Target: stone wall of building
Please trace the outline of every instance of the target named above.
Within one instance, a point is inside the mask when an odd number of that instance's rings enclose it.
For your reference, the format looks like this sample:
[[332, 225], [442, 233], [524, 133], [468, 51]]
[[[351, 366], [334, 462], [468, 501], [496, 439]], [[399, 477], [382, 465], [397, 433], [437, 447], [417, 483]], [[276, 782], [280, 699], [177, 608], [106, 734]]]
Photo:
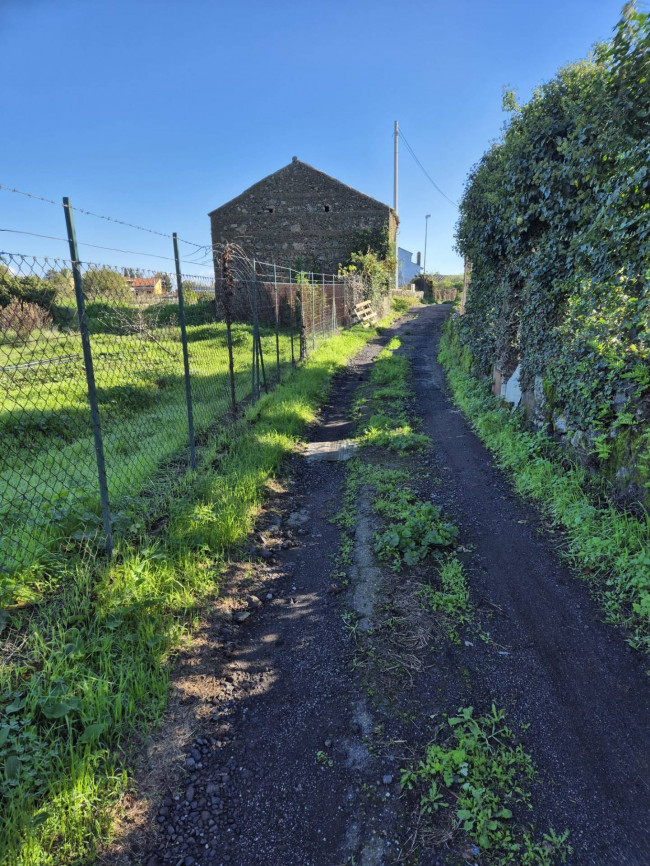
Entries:
[[234, 199], [210, 213], [213, 244], [238, 243], [250, 258], [322, 273], [335, 273], [354, 250], [353, 238], [356, 231], [380, 229], [388, 225], [393, 240], [396, 223], [390, 207], [340, 182], [294, 157], [292, 163], [260, 181]]

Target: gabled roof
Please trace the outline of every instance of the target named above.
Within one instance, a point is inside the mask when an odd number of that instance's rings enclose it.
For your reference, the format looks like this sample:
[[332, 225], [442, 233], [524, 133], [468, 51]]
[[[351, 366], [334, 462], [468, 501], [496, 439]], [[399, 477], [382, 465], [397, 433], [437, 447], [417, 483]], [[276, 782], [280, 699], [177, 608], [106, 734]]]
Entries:
[[137, 278], [127, 279], [127, 282], [134, 288], [155, 287], [156, 284], [161, 281], [161, 277], [153, 277], [151, 278]]
[[278, 176], [284, 173], [288, 173], [298, 167], [305, 168], [314, 173], [334, 183], [347, 190], [351, 191], [373, 203], [391, 209], [389, 205], [371, 197], [304, 162], [300, 161], [297, 157], [293, 157], [291, 163], [272, 173], [249, 187], [239, 195], [209, 212], [208, 216], [211, 216], [227, 206], [237, 202], [249, 193], [255, 190], [270, 179]]

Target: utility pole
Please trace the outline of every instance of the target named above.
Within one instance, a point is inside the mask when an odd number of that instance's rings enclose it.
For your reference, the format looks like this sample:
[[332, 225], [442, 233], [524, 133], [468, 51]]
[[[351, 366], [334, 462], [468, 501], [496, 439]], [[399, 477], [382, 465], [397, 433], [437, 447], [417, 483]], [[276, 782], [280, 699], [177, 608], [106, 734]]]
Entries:
[[398, 121], [394, 121], [394, 211], [396, 219], [395, 234], [395, 290], [399, 290], [399, 257], [398, 234], [398, 226], [397, 222], [398, 212], [398, 150], [399, 130]]
[[432, 214], [425, 215], [425, 233], [424, 252], [424, 256], [423, 275], [426, 279], [426, 267], [427, 245], [427, 235], [428, 221]]

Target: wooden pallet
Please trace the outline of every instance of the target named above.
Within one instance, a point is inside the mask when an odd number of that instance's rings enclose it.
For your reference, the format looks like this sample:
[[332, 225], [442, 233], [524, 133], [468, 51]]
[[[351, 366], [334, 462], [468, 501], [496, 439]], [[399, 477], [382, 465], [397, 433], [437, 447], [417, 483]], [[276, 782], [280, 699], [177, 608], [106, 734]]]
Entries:
[[356, 321], [361, 323], [364, 328], [368, 328], [377, 321], [377, 316], [373, 309], [369, 300], [355, 304], [353, 315]]

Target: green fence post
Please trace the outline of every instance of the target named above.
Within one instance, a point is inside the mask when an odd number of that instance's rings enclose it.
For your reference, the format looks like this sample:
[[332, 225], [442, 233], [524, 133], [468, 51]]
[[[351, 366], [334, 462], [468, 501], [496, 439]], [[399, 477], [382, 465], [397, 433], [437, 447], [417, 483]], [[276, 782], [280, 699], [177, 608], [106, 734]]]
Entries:
[[280, 361], [279, 338], [279, 302], [277, 280], [277, 271], [275, 261], [273, 265], [274, 282], [275, 304], [275, 327], [276, 349], [276, 361], [278, 382], [280, 380]]
[[[231, 400], [231, 406], [233, 421], [237, 416], [237, 410], [232, 340], [232, 314], [231, 301], [234, 294], [234, 283], [229, 262], [230, 258], [230, 249], [226, 246], [221, 257], [221, 270], [224, 314], [226, 325], [228, 354], [229, 360], [229, 376]], [[217, 257], [215, 252], [214, 264], [215, 278], [215, 320], [217, 320], [218, 307], [217, 292]]]
[[312, 354], [315, 349], [315, 294], [314, 277], [313, 272], [310, 274], [311, 296], [311, 300], [312, 314], [311, 318], [312, 346]]
[[100, 498], [107, 556], [111, 558], [113, 554], [113, 536], [103, 442], [90, 339], [85, 307], [77, 242], [71, 205], [68, 197], [63, 197], [63, 203], [71, 260], [83, 355], [95, 450]]
[[258, 320], [257, 297], [256, 262], [253, 258], [252, 267], [253, 267], [252, 288], [252, 303], [253, 325], [253, 341], [252, 364], [252, 392], [251, 396], [252, 402], [256, 402], [259, 395], [259, 371], [258, 348]]
[[173, 242], [179, 309], [179, 320], [181, 335], [184, 370], [186, 403], [187, 409], [190, 452], [190, 464], [192, 469], [196, 469], [196, 459], [194, 429], [189, 360], [186, 329], [182, 280], [179, 257], [177, 233], [173, 232]]

